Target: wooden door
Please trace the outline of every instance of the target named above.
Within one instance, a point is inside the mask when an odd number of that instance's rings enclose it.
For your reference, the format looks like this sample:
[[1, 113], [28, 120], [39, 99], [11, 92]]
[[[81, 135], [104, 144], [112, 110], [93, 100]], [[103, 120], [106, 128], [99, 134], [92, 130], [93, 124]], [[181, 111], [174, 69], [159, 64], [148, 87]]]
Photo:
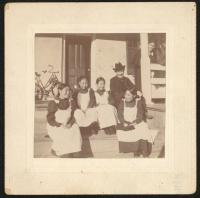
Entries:
[[84, 36], [68, 36], [65, 38], [66, 44], [66, 79], [65, 81], [69, 84], [71, 88], [74, 88], [75, 85], [77, 85], [77, 81], [80, 76], [85, 76], [89, 79], [88, 80], [90, 84], [90, 55], [91, 41], [90, 37]]

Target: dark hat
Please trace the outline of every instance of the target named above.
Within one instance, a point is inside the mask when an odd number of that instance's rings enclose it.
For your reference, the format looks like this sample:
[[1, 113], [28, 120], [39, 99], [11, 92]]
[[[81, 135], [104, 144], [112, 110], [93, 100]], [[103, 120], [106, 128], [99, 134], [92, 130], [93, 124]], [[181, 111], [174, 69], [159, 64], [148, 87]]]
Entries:
[[115, 72], [118, 71], [124, 70], [125, 69], [125, 65], [121, 65], [123, 64], [119, 62], [117, 63], [115, 63], [115, 67], [113, 69]]

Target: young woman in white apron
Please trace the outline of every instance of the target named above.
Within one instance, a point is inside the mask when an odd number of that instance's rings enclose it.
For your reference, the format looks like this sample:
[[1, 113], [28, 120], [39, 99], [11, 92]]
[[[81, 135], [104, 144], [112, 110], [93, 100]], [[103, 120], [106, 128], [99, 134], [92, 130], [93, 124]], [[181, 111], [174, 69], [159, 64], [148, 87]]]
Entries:
[[89, 157], [93, 157], [93, 153], [91, 148], [90, 141], [89, 137], [94, 134], [97, 134], [99, 129], [97, 123], [97, 113], [95, 108], [96, 106], [96, 102], [94, 92], [90, 87], [89, 89], [88, 81], [86, 77], [83, 76], [78, 79], [78, 89], [74, 94], [74, 101], [75, 99], [77, 109], [75, 111], [74, 116], [77, 123], [80, 128], [80, 130], [83, 142], [82, 147], [82, 157], [86, 158]]
[[153, 143], [156, 135], [157, 135], [157, 130], [150, 130], [148, 127], [146, 120], [145, 114], [146, 110], [144, 108], [143, 101], [142, 103], [143, 98], [136, 98], [136, 93], [135, 89], [130, 89], [132, 90], [126, 90], [125, 95], [125, 99], [121, 101], [121, 102], [118, 109], [118, 116], [120, 123], [118, 124], [117, 131], [117, 136], [119, 144], [119, 152], [133, 152], [135, 157], [142, 155], [144, 156], [142, 157], [147, 157], [151, 154], [152, 146]]
[[92, 124], [96, 122], [97, 122], [97, 113], [95, 107], [96, 106], [96, 102], [94, 92], [91, 88], [88, 88], [88, 82], [87, 78], [83, 77], [81, 77], [78, 82], [79, 86], [79, 89], [75, 95], [76, 105], [77, 103], [77, 108], [74, 114], [74, 116], [79, 127], [88, 127]]
[[81, 150], [82, 142], [82, 140], [79, 128], [74, 119], [73, 116], [74, 107], [73, 102], [70, 98], [70, 88], [64, 84], [60, 84], [58, 88], [59, 92], [59, 96], [58, 98], [51, 101], [50, 100], [48, 105], [47, 122], [47, 127], [48, 133], [53, 142], [52, 143], [52, 152], [58, 156], [63, 157], [78, 157], [78, 155]]
[[96, 108], [97, 112], [97, 118], [100, 128], [104, 130], [106, 134], [115, 134], [116, 132], [117, 119], [117, 112], [116, 108], [112, 105], [110, 104], [114, 104], [114, 103], [109, 92], [105, 90], [105, 79], [101, 77], [100, 77], [96, 79], [97, 90], [95, 93], [96, 102], [97, 106]]

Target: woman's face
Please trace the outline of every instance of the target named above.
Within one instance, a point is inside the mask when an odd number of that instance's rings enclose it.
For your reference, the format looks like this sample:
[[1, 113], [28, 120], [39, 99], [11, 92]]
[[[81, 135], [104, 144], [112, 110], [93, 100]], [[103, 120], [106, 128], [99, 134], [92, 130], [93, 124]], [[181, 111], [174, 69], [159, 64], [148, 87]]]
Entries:
[[125, 101], [127, 102], [131, 102], [134, 98], [133, 94], [129, 91], [127, 90], [125, 93]]
[[70, 97], [70, 91], [69, 87], [65, 87], [61, 90], [60, 91], [60, 98], [66, 99]]
[[100, 80], [97, 85], [97, 89], [100, 90], [104, 90], [105, 86], [105, 82], [102, 80]]
[[122, 78], [124, 75], [124, 70], [120, 70], [122, 71], [116, 71], [116, 73], [117, 77]]
[[80, 88], [84, 90], [88, 88], [88, 81], [86, 79], [82, 79], [79, 83]]

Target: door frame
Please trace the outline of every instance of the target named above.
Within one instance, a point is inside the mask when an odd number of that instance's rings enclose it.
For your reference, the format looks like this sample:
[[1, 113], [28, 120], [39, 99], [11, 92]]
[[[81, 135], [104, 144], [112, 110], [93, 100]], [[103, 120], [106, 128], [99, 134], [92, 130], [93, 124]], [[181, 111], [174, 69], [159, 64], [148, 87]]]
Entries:
[[64, 35], [63, 38], [63, 48], [62, 53], [63, 51], [62, 57], [63, 61], [62, 70], [62, 74], [63, 72], [62, 78], [63, 82], [68, 83], [69, 83], [67, 79], [68, 75], [68, 53], [67, 44], [70, 43], [75, 43], [79, 42], [83, 44], [85, 44], [84, 43], [88, 45], [88, 49], [87, 49], [86, 53], [88, 53], [87, 65], [85, 69], [86, 69], [86, 77], [88, 78], [89, 86], [91, 83], [91, 50], [92, 36], [78, 35], [73, 34], [71, 35]]

